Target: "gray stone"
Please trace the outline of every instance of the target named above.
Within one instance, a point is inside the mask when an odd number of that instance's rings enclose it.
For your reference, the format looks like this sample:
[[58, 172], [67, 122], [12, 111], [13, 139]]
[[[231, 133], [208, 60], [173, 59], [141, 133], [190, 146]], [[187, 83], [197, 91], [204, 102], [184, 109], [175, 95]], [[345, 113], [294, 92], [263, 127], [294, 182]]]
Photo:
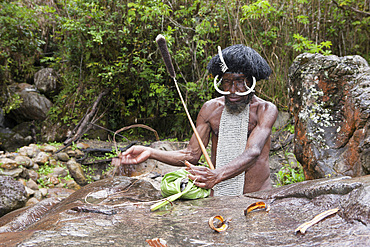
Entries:
[[48, 193], [48, 189], [44, 188], [40, 188], [39, 191], [40, 191], [42, 196], [45, 197], [47, 194]]
[[[13, 231], [2, 235], [7, 240], [3, 244], [11, 243], [20, 246], [64, 246], [68, 243], [75, 245], [108, 246], [147, 246], [146, 239], [162, 238], [170, 246], [367, 246], [370, 240], [369, 232], [370, 216], [370, 176], [353, 178], [318, 179], [281, 187], [272, 190], [252, 193], [234, 197], [218, 197], [195, 200], [178, 200], [154, 212], [150, 212], [150, 202], [160, 198], [159, 192], [147, 181], [134, 178], [116, 177], [112, 180], [102, 180], [86, 186], [52, 207], [49, 213], [42, 208], [44, 214], [37, 214], [37, 210], [31, 211], [39, 216], [20, 226], [19, 219], [31, 219], [28, 215], [32, 208], [28, 209], [28, 214], [16, 217], [11, 221], [3, 221], [4, 226], [0, 230]], [[295, 233], [295, 228], [327, 210], [339, 208], [337, 213], [308, 228], [305, 235]], [[229, 221], [229, 227], [225, 232], [217, 233], [208, 226], [208, 219], [219, 214]], [[244, 216], [244, 211], [249, 205], [262, 200], [270, 206], [270, 211], [255, 210]], [[30, 230], [33, 234], [27, 234]]]
[[37, 157], [33, 158], [33, 161], [39, 165], [44, 165], [48, 162], [49, 158], [51, 155], [48, 153], [44, 152], [40, 152], [35, 156]]
[[46, 145], [44, 145], [40, 147], [40, 150], [44, 152], [53, 153], [57, 151], [57, 148], [55, 146], [44, 144]]
[[36, 180], [38, 180], [40, 176], [35, 170], [30, 170], [29, 168], [28, 172], [29, 178], [36, 182], [38, 181]]
[[21, 155], [17, 155], [14, 160], [15, 160], [15, 163], [16, 161], [18, 165], [21, 165], [27, 168], [29, 168], [33, 166], [32, 158], [31, 160], [29, 157]]
[[44, 68], [35, 73], [34, 77], [34, 81], [35, 85], [39, 91], [49, 96], [56, 94], [59, 90], [57, 76], [56, 72], [51, 68]]
[[65, 168], [61, 167], [55, 167], [53, 171], [53, 174], [57, 177], [64, 177], [68, 175], [68, 171]]
[[67, 153], [63, 152], [61, 152], [56, 155], [56, 156], [58, 160], [65, 162], [67, 162], [70, 158]]
[[38, 149], [37, 145], [31, 144], [29, 146], [25, 146], [18, 149], [20, 150], [18, 152], [20, 155], [27, 156], [30, 158], [34, 158], [37, 154], [39, 150]]
[[25, 168], [17, 168], [15, 169], [10, 170], [6, 169], [0, 169], [0, 175], [8, 176], [11, 177], [15, 178], [18, 177], [24, 172]]
[[0, 217], [11, 211], [15, 210], [24, 206], [27, 200], [26, 193], [24, 185], [20, 182], [19, 181], [15, 181], [12, 177], [6, 176], [1, 176], [0, 174]]
[[297, 159], [304, 167], [306, 179], [312, 179], [330, 176], [359, 176], [370, 174], [370, 68], [366, 60], [359, 56], [352, 56], [338, 57], [333, 55], [325, 56], [318, 54], [304, 54], [297, 56], [289, 70], [289, 80], [288, 84], [290, 100], [290, 112], [294, 115], [295, 123], [294, 150]]
[[11, 112], [15, 120], [19, 123], [27, 121], [36, 120], [45, 120], [46, 117], [49, 110], [52, 105], [52, 102], [44, 96], [36, 92], [32, 92], [24, 90], [18, 93], [22, 101], [19, 108], [15, 109]]
[[39, 189], [37, 184], [34, 180], [30, 179], [30, 180], [26, 182], [26, 186], [33, 190], [37, 190]]
[[36, 191], [26, 186], [25, 188], [27, 196], [28, 197], [32, 197], [30, 196], [34, 195], [35, 192]]
[[26, 206], [26, 207], [34, 205], [38, 203], [39, 201], [37, 198], [33, 197], [32, 197], [27, 201]]
[[9, 170], [17, 168], [18, 166], [17, 162], [15, 160], [7, 158], [1, 158], [0, 161], [0, 168], [7, 169]]
[[84, 172], [81, 166], [81, 164], [77, 163], [72, 157], [66, 164], [67, 167], [71, 175], [79, 185], [85, 185], [87, 184], [87, 180], [84, 174]]
[[283, 127], [288, 123], [291, 118], [291, 116], [289, 112], [280, 112], [279, 111], [278, 116], [273, 126], [274, 127], [277, 129], [279, 129]]

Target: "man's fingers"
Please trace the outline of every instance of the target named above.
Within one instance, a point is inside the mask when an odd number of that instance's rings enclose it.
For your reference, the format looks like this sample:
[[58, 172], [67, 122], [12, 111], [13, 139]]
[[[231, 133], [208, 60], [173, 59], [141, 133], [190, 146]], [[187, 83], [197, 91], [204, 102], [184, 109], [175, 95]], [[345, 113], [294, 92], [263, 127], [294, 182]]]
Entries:
[[190, 174], [189, 173], [188, 178], [196, 182], [204, 182], [208, 180], [204, 177], [204, 176], [192, 174]]
[[198, 187], [208, 189], [208, 187], [207, 187], [206, 183], [199, 182], [195, 181], [194, 184]]
[[135, 147], [131, 147], [125, 151], [120, 154], [124, 156], [125, 156], [131, 153], [133, 152], [131, 151], [133, 151]]

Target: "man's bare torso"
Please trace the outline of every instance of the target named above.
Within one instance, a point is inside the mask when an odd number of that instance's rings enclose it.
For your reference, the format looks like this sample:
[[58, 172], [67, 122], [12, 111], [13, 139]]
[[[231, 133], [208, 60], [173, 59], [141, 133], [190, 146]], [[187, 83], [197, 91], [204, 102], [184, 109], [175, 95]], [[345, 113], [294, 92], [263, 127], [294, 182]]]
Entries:
[[[252, 192], [271, 188], [270, 171], [268, 162], [271, 139], [269, 138], [265, 144], [260, 155], [255, 162], [256, 163], [245, 172], [245, 178], [244, 193]], [[218, 140], [219, 126], [222, 112], [225, 106], [225, 101], [224, 97], [218, 97], [207, 102], [201, 111], [198, 118], [201, 117], [209, 126], [211, 130], [211, 141], [212, 139], [211, 156], [212, 162], [217, 169], [216, 158], [216, 153]], [[248, 136], [251, 135], [258, 123], [262, 109], [267, 104], [272, 104], [261, 99], [255, 96], [253, 96], [250, 106], [250, 110], [248, 132]]]

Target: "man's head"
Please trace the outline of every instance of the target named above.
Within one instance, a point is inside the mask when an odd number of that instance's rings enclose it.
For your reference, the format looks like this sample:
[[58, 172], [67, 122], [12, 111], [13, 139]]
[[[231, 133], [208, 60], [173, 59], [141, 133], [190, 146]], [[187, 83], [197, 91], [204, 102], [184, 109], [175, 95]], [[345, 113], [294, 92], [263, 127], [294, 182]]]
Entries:
[[[240, 95], [245, 92], [252, 87], [252, 83], [247, 81], [246, 75], [240, 73], [236, 73], [226, 72], [222, 78], [221, 87], [224, 92], [229, 92], [231, 93], [225, 96], [225, 104], [227, 108], [230, 112], [235, 114], [239, 113], [244, 110], [246, 106], [251, 102], [254, 93], [253, 91], [246, 95]], [[236, 93], [240, 93], [239, 95]]]
[[[225, 95], [226, 107], [234, 112], [239, 112], [245, 108], [252, 98], [254, 94], [254, 88], [256, 81], [268, 78], [271, 73], [271, 69], [265, 60], [253, 49], [241, 44], [228, 47], [221, 51], [220, 47], [218, 54], [212, 58], [207, 67], [209, 71], [215, 78], [215, 87], [218, 92]], [[222, 90], [217, 87], [220, 83]], [[217, 84], [217, 78], [221, 78], [219, 82]]]

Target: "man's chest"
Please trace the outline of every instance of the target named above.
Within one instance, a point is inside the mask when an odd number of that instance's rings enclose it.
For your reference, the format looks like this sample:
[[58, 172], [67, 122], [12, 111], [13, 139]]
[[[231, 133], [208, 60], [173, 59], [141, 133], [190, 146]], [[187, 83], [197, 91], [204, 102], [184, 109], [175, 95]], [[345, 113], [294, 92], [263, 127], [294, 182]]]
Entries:
[[[221, 114], [213, 116], [209, 120], [209, 122], [211, 129], [212, 132], [217, 138], [219, 134], [220, 122], [221, 118]], [[248, 137], [250, 134], [254, 129], [257, 125], [257, 121], [256, 114], [252, 112], [251, 111], [249, 115], [248, 132]], [[227, 126], [226, 127], [227, 129]]]

